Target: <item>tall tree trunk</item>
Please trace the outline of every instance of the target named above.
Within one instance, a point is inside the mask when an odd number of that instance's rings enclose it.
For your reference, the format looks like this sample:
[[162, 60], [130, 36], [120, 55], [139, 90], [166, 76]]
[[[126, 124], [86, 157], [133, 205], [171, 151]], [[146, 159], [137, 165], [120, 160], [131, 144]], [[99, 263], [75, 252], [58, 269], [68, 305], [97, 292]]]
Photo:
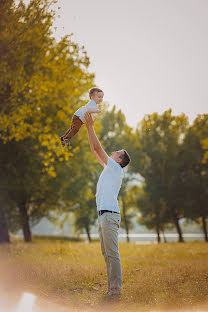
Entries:
[[9, 234], [7, 221], [5, 215], [3, 208], [4, 207], [0, 207], [0, 243], [10, 243], [10, 239]]
[[22, 226], [23, 233], [24, 237], [24, 241], [26, 242], [30, 242], [32, 241], [30, 228], [29, 221], [29, 217], [27, 212], [26, 203], [27, 202], [22, 202], [21, 204], [20, 202], [19, 208], [21, 216]]
[[127, 242], [130, 242], [129, 235], [129, 233], [128, 222], [126, 214], [126, 207], [125, 202], [122, 197], [122, 201], [123, 213], [124, 221], [126, 233], [126, 238]]
[[164, 231], [162, 229], [163, 239], [165, 243], [167, 242]]
[[202, 216], [202, 222], [204, 234], [205, 242], [208, 242], [208, 236], [207, 232], [206, 217], [204, 216]]
[[85, 228], [88, 238], [89, 242], [93, 242], [92, 241], [90, 234], [89, 226], [87, 225]]
[[156, 230], [157, 234], [157, 242], [160, 243], [161, 241], [159, 228], [157, 226]]
[[179, 219], [175, 214], [174, 212], [173, 215], [173, 220], [177, 230], [178, 234], [178, 242], [184, 242], [184, 240], [182, 234], [181, 227], [180, 229]]

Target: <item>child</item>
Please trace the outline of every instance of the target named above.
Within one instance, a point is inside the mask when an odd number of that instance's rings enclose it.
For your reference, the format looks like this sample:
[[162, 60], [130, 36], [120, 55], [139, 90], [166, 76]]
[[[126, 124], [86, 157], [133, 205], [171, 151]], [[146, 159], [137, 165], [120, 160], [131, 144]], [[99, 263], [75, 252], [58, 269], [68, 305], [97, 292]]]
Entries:
[[86, 105], [79, 108], [74, 114], [72, 118], [71, 125], [71, 126], [64, 135], [60, 137], [62, 146], [64, 147], [65, 145], [69, 146], [71, 138], [77, 133], [85, 121], [84, 120], [84, 115], [86, 112], [93, 113], [93, 115], [96, 113], [100, 113], [99, 107], [103, 99], [104, 93], [101, 89], [95, 87], [91, 89], [90, 88], [89, 94], [90, 100]]

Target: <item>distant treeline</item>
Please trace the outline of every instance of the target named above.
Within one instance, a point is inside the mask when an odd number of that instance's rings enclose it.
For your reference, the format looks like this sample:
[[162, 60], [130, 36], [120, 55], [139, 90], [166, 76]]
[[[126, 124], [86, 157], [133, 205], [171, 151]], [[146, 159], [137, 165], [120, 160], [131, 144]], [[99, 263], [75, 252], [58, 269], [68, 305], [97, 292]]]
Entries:
[[[96, 184], [102, 169], [90, 150], [85, 126], [82, 127], [78, 135], [73, 138], [69, 149], [61, 147], [59, 136], [68, 128], [73, 112], [88, 101], [88, 91], [94, 84], [94, 76], [88, 69], [90, 62], [84, 47], [79, 47], [72, 39], [72, 35], [63, 37], [60, 41], [56, 41], [52, 32], [54, 13], [50, 8], [49, 1], [45, 0], [33, 1], [26, 7], [22, 1], [17, 7], [14, 0], [0, 1], [0, 166], [0, 242], [10, 242], [10, 234], [22, 229], [25, 241], [29, 243], [32, 239], [30, 226], [37, 224], [44, 216], [55, 223], [61, 218], [60, 228], [73, 215], [74, 230], [78, 232], [85, 231], [91, 241], [90, 230], [97, 218], [95, 200]], [[205, 241], [208, 241], [207, 233], [208, 197], [208, 114], [198, 115], [191, 126], [186, 115], [173, 116], [170, 109], [161, 114], [155, 113], [144, 117], [135, 130], [128, 125], [122, 112], [114, 107], [111, 110], [106, 102], [102, 106], [102, 111], [95, 124], [95, 130], [107, 153], [123, 148], [127, 150], [131, 157], [131, 162], [126, 171], [119, 197], [119, 203], [122, 215], [122, 226], [126, 231], [128, 240], [128, 233], [133, 227], [132, 218], [139, 214], [138, 222], [157, 233], [159, 243], [161, 234], [168, 229], [176, 228], [179, 236], [179, 241], [184, 242], [179, 220], [183, 218], [199, 223], [204, 233]]]

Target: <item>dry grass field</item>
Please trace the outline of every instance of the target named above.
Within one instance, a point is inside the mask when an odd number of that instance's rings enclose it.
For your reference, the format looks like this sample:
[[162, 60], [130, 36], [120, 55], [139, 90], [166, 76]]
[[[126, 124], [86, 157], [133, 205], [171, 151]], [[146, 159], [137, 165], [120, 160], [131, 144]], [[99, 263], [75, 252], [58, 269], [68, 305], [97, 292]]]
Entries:
[[[86, 242], [49, 241], [41, 241], [36, 239], [32, 244], [26, 244], [17, 240], [9, 245], [0, 246], [0, 270], [1, 282], [8, 286], [8, 292], [13, 288], [26, 290], [38, 295], [52, 298], [72, 308], [79, 308], [84, 311], [93, 309], [101, 311], [103, 296], [106, 290], [106, 272], [104, 260], [101, 253], [99, 242], [94, 242], [90, 244]], [[122, 297], [112, 311], [149, 311], [155, 309], [189, 309], [193, 307], [208, 306], [208, 244], [204, 242], [150, 244], [144, 245], [140, 244], [120, 242], [119, 246], [123, 273], [123, 288]]]

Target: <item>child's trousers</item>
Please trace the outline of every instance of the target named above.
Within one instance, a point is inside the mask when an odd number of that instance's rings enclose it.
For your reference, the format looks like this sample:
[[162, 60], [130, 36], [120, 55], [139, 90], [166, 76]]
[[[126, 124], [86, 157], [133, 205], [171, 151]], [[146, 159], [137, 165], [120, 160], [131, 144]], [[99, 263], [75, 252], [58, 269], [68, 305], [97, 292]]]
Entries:
[[73, 115], [71, 123], [71, 126], [67, 131], [62, 137], [67, 139], [70, 140], [79, 130], [83, 124], [83, 123], [79, 117], [75, 115]]

